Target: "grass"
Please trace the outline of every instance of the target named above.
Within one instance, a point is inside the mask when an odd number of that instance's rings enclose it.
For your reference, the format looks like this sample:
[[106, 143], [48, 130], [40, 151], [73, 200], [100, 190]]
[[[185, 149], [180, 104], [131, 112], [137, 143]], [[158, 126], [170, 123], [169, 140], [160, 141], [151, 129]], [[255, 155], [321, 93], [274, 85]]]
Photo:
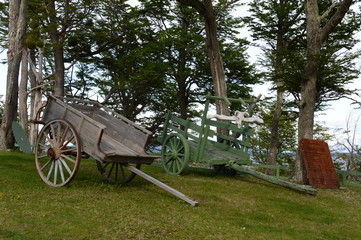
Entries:
[[127, 186], [113, 185], [103, 182], [93, 160], [83, 160], [78, 174], [68, 187], [52, 188], [42, 182], [36, 172], [33, 156], [17, 152], [0, 152], [0, 239], [177, 239], [325, 239], [361, 239], [361, 188], [351, 187], [344, 190], [320, 190], [316, 198], [263, 182], [251, 177], [220, 177], [209, 171], [188, 171], [185, 175], [177, 177], [167, 175], [161, 168], [153, 166], [142, 166], [143, 171], [180, 191], [199, 202], [199, 206], [193, 207], [138, 176]]

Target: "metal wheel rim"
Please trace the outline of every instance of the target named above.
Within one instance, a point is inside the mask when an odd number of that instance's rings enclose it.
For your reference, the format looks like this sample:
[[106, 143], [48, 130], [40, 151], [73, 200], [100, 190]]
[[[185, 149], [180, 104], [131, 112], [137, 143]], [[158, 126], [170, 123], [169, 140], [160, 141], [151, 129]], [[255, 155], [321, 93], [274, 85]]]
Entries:
[[63, 119], [56, 119], [49, 122], [43, 127], [38, 136], [35, 148], [35, 162], [38, 173], [42, 180], [47, 184], [54, 187], [60, 187], [69, 184], [75, 176], [79, 168], [81, 157], [81, 144], [79, 136], [74, 127], [67, 121]]
[[[97, 166], [97, 167], [104, 180], [105, 180], [111, 183], [120, 184], [124, 184], [128, 183], [133, 180], [136, 175], [136, 174], [132, 172], [126, 168], [124, 163], [115, 163], [117, 162], [109, 163], [97, 161], [96, 160]], [[137, 169], [141, 169], [141, 164], [134, 164], [134, 165]], [[133, 164], [129, 164], [127, 165], [131, 165]]]
[[172, 175], [177, 175], [181, 174], [188, 165], [190, 153], [189, 146], [187, 141], [183, 135], [177, 134], [171, 134], [166, 138], [162, 147], [162, 165], [166, 172]]

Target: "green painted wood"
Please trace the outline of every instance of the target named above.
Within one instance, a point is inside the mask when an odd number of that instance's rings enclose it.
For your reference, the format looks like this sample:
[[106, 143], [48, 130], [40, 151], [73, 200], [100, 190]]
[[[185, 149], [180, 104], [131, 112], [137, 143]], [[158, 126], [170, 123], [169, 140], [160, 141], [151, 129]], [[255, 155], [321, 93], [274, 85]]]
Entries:
[[253, 176], [257, 178], [268, 182], [274, 184], [284, 187], [288, 188], [308, 194], [313, 196], [317, 194], [317, 190], [311, 186], [309, 185], [302, 185], [282, 180], [272, 176], [267, 175], [257, 171], [253, 170], [241, 165], [234, 163], [230, 163], [229, 166], [230, 167], [239, 172], [248, 174]]
[[[254, 134], [254, 130], [248, 124], [244, 124], [240, 129], [236, 124], [229, 122], [223, 122], [207, 119], [207, 114], [209, 109], [210, 101], [208, 100], [222, 100], [231, 105], [234, 102], [241, 103], [248, 112], [252, 111], [252, 109], [256, 100], [228, 99], [221, 97], [207, 96], [207, 100], [205, 104], [203, 114], [199, 125], [187, 119], [182, 119], [169, 113], [166, 116], [164, 127], [160, 140], [162, 144], [170, 133], [176, 133], [181, 135], [186, 139], [189, 144], [190, 157], [190, 161], [204, 163], [208, 165], [222, 164], [226, 164], [230, 161], [234, 161], [238, 164], [250, 164], [250, 154], [248, 150], [251, 146], [250, 141], [250, 136]], [[242, 137], [239, 139], [218, 133], [214, 130], [217, 128], [222, 128], [233, 133], [239, 133]], [[224, 140], [224, 143], [217, 142], [217, 139]]]
[[361, 185], [361, 183], [354, 182], [349, 180], [348, 179], [349, 176], [353, 176], [360, 177], [361, 179], [361, 172], [352, 171], [336, 170], [337, 174], [340, 175], [341, 175], [341, 183], [342, 185], [351, 186], [356, 186], [360, 187]]
[[13, 122], [12, 124], [12, 128], [16, 142], [19, 146], [21, 151], [27, 154], [31, 154], [32, 152], [31, 145], [27, 135], [23, 128], [22, 128], [18, 122]]

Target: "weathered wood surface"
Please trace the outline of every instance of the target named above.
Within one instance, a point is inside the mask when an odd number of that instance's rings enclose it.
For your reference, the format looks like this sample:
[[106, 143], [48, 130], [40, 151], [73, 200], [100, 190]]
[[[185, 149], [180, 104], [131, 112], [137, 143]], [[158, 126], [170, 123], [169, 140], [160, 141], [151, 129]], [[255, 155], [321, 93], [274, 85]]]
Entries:
[[191, 199], [182, 193], [169, 186], [158, 180], [146, 174], [138, 169], [134, 167], [129, 165], [125, 165], [129, 170], [141, 177], [149, 181], [163, 189], [174, 195], [190, 204], [190, 205], [195, 206], [199, 203], [198, 202]]
[[139, 163], [150, 163], [158, 156], [151, 156], [146, 153], [145, 147], [148, 142], [150, 132], [118, 114], [94, 102], [64, 99], [60, 99], [50, 96], [42, 120], [45, 122], [55, 119], [66, 119], [74, 126], [81, 139], [83, 151], [100, 161], [112, 161]]
[[288, 188], [305, 193], [311, 195], [315, 195], [317, 194], [317, 190], [311, 186], [307, 185], [302, 185], [286, 181], [276, 178], [277, 177], [267, 175], [257, 171], [235, 163], [230, 163], [229, 166], [235, 170], [239, 172], [248, 174], [265, 181], [284, 187]]

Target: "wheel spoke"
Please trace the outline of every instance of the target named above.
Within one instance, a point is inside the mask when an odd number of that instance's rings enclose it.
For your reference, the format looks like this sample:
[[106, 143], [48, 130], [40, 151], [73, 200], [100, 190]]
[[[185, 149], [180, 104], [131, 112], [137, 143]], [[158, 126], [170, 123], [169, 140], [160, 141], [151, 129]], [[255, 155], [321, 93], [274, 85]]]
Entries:
[[104, 171], [105, 173], [107, 166], [111, 163], [105, 163], [107, 164], [103, 164], [105, 165], [101, 167], [102, 171]]
[[60, 158], [60, 163], [63, 164], [63, 165], [66, 169], [68, 172], [70, 176], [72, 172], [67, 164], [64, 159]]
[[54, 161], [55, 168], [54, 173], [54, 183], [56, 186], [57, 179], [58, 169], [58, 165], [57, 161]]
[[124, 168], [125, 167], [121, 166], [121, 171], [123, 183], [125, 181], [126, 177], [125, 170], [124, 172]]
[[114, 167], [114, 163], [113, 163], [108, 173], [108, 176], [106, 177], [110, 178], [110, 176]]
[[63, 170], [62, 165], [60, 161], [56, 161], [58, 162], [59, 171], [61, 176], [62, 182], [63, 184], [65, 181]]
[[118, 179], [118, 169], [119, 165], [117, 162], [115, 172], [115, 178], [114, 178], [116, 182]]
[[61, 149], [65, 148], [74, 138], [74, 137], [72, 134], [71, 138], [66, 141], [61, 147]]
[[75, 163], [77, 162], [73, 159], [67, 156], [68, 155], [61, 154], [60, 156], [74, 163]]
[[180, 145], [177, 149], [178, 154], [180, 152], [184, 152], [184, 146]]
[[181, 170], [181, 161], [178, 157], [175, 161], [177, 168], [177, 172], [180, 168]]
[[36, 158], [40, 159], [46, 157], [48, 157], [48, 155], [46, 154], [42, 155], [41, 155]]
[[175, 161], [172, 161], [172, 171], [174, 172], [178, 172], [176, 170], [176, 166]]
[[61, 142], [59, 143], [65, 145], [62, 143], [64, 143], [67, 133], [69, 129], [69, 126], [66, 126], [66, 127], [60, 141]]
[[54, 168], [54, 161], [51, 160], [52, 163], [49, 170], [47, 177], [48, 180], [50, 180], [51, 175]]
[[[41, 171], [44, 171], [42, 170], [48, 166], [51, 161], [52, 163], [52, 159], [51, 159], [43, 165], [41, 169]], [[49, 171], [50, 173], [50, 170]]]
[[44, 132], [43, 134], [48, 141], [51, 146], [53, 145], [52, 139], [48, 136], [48, 134]]
[[169, 163], [169, 162], [173, 161], [173, 158], [171, 156], [168, 160], [168, 162], [167, 160], [165, 164], [168, 165]]
[[42, 149], [47, 149], [51, 148], [51, 146], [40, 143], [39, 144]]

